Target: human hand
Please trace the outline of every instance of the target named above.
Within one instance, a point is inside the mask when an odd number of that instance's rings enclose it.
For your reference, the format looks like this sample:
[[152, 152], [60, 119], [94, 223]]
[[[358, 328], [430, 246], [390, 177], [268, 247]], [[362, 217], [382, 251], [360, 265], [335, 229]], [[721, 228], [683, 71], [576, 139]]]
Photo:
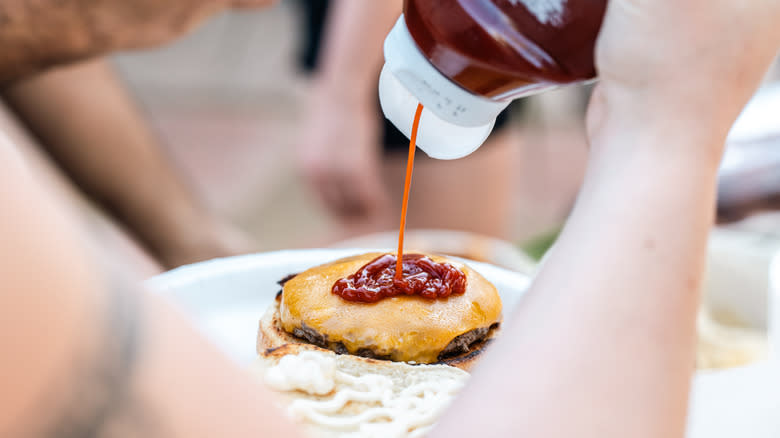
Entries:
[[[637, 124], [625, 128], [632, 129], [650, 124], [661, 129], [663, 134], [685, 131], [687, 135], [699, 135], [715, 148], [705, 152], [715, 161], [719, 160], [724, 139], [734, 120], [756, 88], [780, 47], [780, 2], [773, 0], [755, 0], [747, 2], [727, 0], [611, 0], [596, 49], [596, 62], [601, 80], [589, 112], [589, 128], [592, 135], [598, 135], [606, 121], [620, 119], [622, 123]], [[663, 141], [657, 141], [654, 146], [661, 149]]]
[[154, 0], [139, 0], [133, 1], [111, 0], [90, 1], [78, 0], [67, 0], [83, 13], [91, 17], [88, 23], [94, 40], [107, 46], [103, 49], [112, 50], [152, 46], [167, 42], [189, 30], [206, 18], [218, 12], [234, 7], [262, 6], [273, 3], [273, 0], [171, 0], [162, 2]]
[[335, 92], [329, 85], [318, 84], [315, 88], [303, 121], [304, 131], [297, 147], [297, 162], [307, 182], [325, 207], [341, 221], [347, 223], [372, 221], [386, 216], [389, 206], [388, 195], [383, 183], [380, 163], [382, 151], [379, 142], [379, 128], [376, 106], [369, 92], [364, 96], [352, 96], [348, 93]]
[[0, 16], [4, 19], [0, 30], [0, 44], [3, 48], [0, 58], [0, 83], [13, 81], [53, 66], [119, 50], [154, 46], [165, 43], [189, 30], [209, 16], [231, 7], [242, 8], [270, 4], [274, 0], [133, 0], [44, 0], [33, 2], [22, 0], [8, 0], [0, 3]]

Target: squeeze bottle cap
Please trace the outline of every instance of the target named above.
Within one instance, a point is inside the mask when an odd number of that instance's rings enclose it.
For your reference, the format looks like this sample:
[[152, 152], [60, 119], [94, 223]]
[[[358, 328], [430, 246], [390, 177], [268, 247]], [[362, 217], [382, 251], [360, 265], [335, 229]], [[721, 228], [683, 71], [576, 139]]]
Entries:
[[473, 94], [460, 87], [438, 71], [421, 53], [408, 30], [402, 14], [386, 38], [384, 45], [385, 62], [379, 80], [379, 91], [380, 103], [385, 116], [406, 136], [410, 138], [413, 120], [418, 102], [424, 105], [416, 145], [432, 158], [443, 159], [456, 159], [468, 155], [480, 147], [492, 130], [497, 115], [508, 106], [509, 101], [497, 101]]

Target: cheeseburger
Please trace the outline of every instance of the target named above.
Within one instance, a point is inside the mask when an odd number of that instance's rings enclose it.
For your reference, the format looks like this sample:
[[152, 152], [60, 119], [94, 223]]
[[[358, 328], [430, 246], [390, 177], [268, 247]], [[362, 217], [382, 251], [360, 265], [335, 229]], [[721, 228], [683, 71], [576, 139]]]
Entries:
[[477, 272], [457, 261], [434, 255], [404, 254], [401, 277], [396, 275], [397, 260], [392, 254], [371, 253], [341, 259], [324, 265], [314, 267], [281, 282], [283, 288], [261, 322], [257, 351], [263, 356], [287, 344], [296, 344], [331, 350], [337, 353], [391, 361], [424, 364], [444, 363], [467, 370], [495, 333], [501, 320], [502, 304], [496, 288]]

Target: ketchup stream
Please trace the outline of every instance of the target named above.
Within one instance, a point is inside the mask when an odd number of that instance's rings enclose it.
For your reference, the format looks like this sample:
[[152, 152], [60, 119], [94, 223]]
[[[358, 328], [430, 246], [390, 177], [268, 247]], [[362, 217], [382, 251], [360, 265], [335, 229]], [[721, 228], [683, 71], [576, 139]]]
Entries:
[[348, 301], [367, 303], [374, 303], [383, 299], [401, 295], [417, 295], [426, 299], [445, 299], [452, 295], [463, 295], [466, 289], [466, 276], [462, 271], [448, 263], [439, 263], [423, 255], [417, 254], [403, 254], [404, 236], [408, 204], [416, 146], [416, 140], [423, 104], [418, 104], [413, 123], [410, 141], [398, 242], [398, 255], [384, 254], [369, 262], [352, 275], [338, 280], [332, 287], [332, 293]]
[[421, 115], [423, 108], [422, 104], [418, 103], [413, 122], [410, 140], [406, 173], [401, 217], [399, 229], [398, 246], [396, 261], [395, 279], [401, 280], [403, 276], [403, 254], [404, 236], [410, 188], [416, 148], [416, 139]]

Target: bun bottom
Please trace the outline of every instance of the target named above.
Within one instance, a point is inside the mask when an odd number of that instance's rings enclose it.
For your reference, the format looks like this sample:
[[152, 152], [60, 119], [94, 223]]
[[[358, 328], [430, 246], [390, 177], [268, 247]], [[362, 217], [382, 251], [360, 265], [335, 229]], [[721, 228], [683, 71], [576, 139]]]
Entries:
[[[279, 312], [279, 308], [281, 300], [281, 291], [276, 297], [274, 301], [260, 321], [257, 342], [257, 353], [262, 357], [272, 357], [277, 355], [281, 352], [300, 351], [305, 349], [317, 351], [332, 351], [312, 344], [285, 331], [281, 327]], [[445, 358], [432, 364], [449, 365], [467, 371], [471, 370], [485, 349], [493, 341], [499, 330], [498, 326], [490, 329], [485, 338], [471, 345], [468, 352]], [[375, 364], [391, 362], [392, 361], [376, 359], [352, 355], [357, 360]], [[285, 347], [292, 344], [296, 347]]]

